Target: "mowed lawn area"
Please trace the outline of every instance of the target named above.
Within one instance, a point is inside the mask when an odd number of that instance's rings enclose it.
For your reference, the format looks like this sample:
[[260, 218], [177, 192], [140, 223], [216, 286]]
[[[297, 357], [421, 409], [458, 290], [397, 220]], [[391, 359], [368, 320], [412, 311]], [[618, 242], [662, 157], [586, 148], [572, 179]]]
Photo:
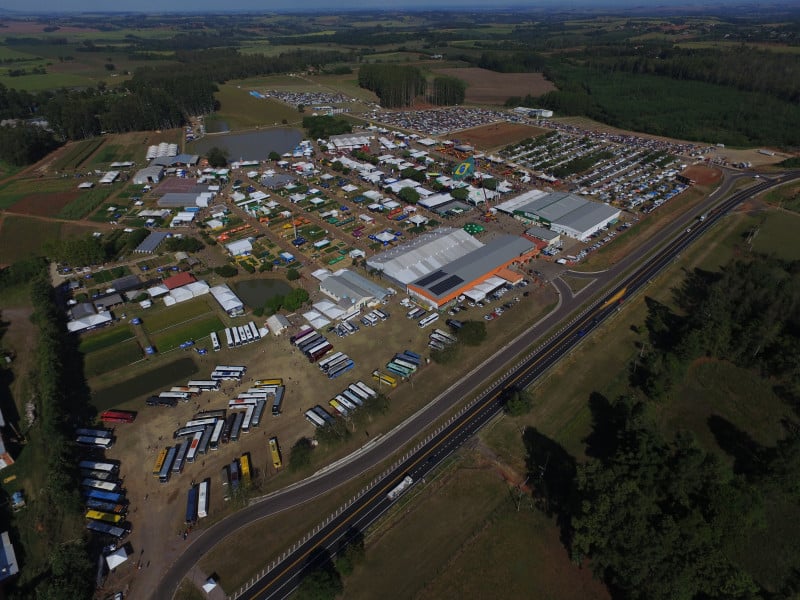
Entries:
[[158, 352], [162, 353], [179, 347], [183, 342], [191, 340], [196, 342], [198, 347], [203, 347], [203, 338], [208, 337], [211, 332], [223, 330], [224, 326], [221, 320], [215, 315], [199, 318], [151, 336], [151, 339], [155, 346]]
[[87, 333], [83, 335], [78, 349], [85, 354], [99, 351], [133, 338], [134, 334], [127, 324], [118, 324], [118, 325]]
[[103, 349], [92, 352], [86, 355], [84, 361], [84, 372], [86, 377], [90, 378], [125, 367], [143, 358], [143, 353], [139, 343], [135, 340], [128, 340]]
[[248, 93], [252, 88], [240, 87], [235, 83], [221, 84], [215, 96], [220, 104], [220, 109], [207, 119], [211, 121], [209, 128], [214, 122], [224, 121], [231, 131], [253, 129], [257, 127], [281, 125], [284, 119], [290, 125], [298, 124], [304, 115], [296, 109], [276, 100], [255, 98]]
[[462, 450], [454, 461], [430, 481], [412, 490], [401, 499], [377, 530], [368, 532], [366, 559], [345, 582], [345, 597], [353, 599], [392, 598], [513, 598], [605, 599], [610, 597], [603, 585], [592, 580], [591, 573], [572, 564], [558, 539], [558, 532], [547, 517], [531, 510], [527, 501], [517, 513], [514, 497], [498, 472], [470, 450]]

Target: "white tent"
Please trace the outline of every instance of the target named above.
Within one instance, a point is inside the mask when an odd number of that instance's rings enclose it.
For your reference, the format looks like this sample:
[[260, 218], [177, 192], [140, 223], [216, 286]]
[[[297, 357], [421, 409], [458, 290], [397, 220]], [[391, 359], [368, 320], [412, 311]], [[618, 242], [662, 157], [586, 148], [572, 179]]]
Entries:
[[217, 582], [213, 577], [209, 577], [203, 585], [202, 588], [205, 593], [208, 594], [214, 590], [217, 586]]
[[128, 554], [123, 546], [115, 551], [107, 555], [106, 555], [105, 559], [108, 566], [109, 570], [113, 570], [123, 563], [128, 560]]

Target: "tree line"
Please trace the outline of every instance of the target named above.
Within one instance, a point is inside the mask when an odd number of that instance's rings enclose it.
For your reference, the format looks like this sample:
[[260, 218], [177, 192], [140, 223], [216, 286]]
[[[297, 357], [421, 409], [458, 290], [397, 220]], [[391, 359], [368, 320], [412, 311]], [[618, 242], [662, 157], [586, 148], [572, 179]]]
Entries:
[[[318, 67], [347, 59], [349, 54], [333, 51], [290, 51], [271, 58], [260, 54], [247, 55], [230, 48], [209, 50], [180, 50], [174, 56], [181, 66], [167, 65], [142, 67], [137, 70], [132, 79], [113, 89], [104, 86], [77, 90], [44, 91], [34, 94], [7, 88], [0, 84], [0, 119], [28, 119], [35, 116], [45, 118], [58, 140], [90, 138], [105, 132], [121, 132], [173, 128], [183, 125], [189, 116], [209, 113], [219, 107], [214, 97], [218, 84], [232, 79], [303, 70], [310, 65]], [[13, 140], [14, 144], [3, 144], [3, 156], [15, 164], [36, 161], [52, 144], [39, 132], [25, 126], [17, 131], [2, 131], [3, 139]]]
[[89, 598], [94, 590], [93, 566], [88, 549], [87, 536], [82, 526], [83, 506], [79, 493], [78, 451], [74, 442], [74, 427], [89, 416], [88, 388], [83, 377], [82, 358], [77, 349], [76, 339], [67, 332], [64, 312], [59, 306], [45, 269], [41, 269], [31, 283], [31, 299], [34, 312], [32, 319], [39, 330], [34, 370], [30, 377], [37, 401], [38, 427], [30, 433], [38, 438], [34, 443], [42, 444], [45, 464], [31, 467], [45, 469], [44, 489], [34, 491], [36, 515], [41, 531], [34, 534], [44, 536], [50, 549], [47, 571], [29, 579], [31, 589], [16, 589], [10, 597], [60, 599]]
[[463, 104], [465, 97], [466, 85], [464, 81], [455, 77], [447, 76], [438, 76], [434, 78], [428, 97], [430, 102], [435, 105], [443, 106]]

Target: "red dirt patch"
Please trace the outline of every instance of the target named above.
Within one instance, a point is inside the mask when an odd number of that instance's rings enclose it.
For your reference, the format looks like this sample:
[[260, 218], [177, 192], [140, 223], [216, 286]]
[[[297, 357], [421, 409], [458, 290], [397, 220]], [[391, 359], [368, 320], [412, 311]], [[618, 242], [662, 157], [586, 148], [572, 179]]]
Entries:
[[686, 168], [681, 174], [696, 182], [699, 185], [707, 185], [715, 183], [719, 181], [723, 173], [718, 169], [701, 165], [693, 165]]
[[26, 196], [12, 206], [15, 213], [44, 217], [51, 217], [56, 215], [68, 204], [74, 200], [81, 194], [77, 191], [72, 192], [31, 194]]
[[498, 122], [461, 131], [457, 135], [460, 143], [466, 142], [480, 149], [491, 149], [515, 143], [528, 138], [532, 138], [547, 132], [547, 130], [523, 124], [504, 122]]
[[529, 94], [533, 96], [539, 96], [550, 91], [556, 90], [555, 86], [540, 73], [500, 73], [480, 68], [445, 68], [434, 70], [435, 73], [455, 77], [464, 81], [467, 85], [465, 100], [470, 103], [502, 105], [510, 97], [516, 96], [523, 97]]

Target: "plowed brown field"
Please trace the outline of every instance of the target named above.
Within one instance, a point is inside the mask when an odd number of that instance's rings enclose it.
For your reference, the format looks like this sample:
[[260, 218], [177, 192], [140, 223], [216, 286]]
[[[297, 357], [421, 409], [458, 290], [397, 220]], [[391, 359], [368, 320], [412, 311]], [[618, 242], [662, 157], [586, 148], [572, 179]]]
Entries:
[[73, 192], [29, 194], [14, 204], [12, 209], [14, 213], [45, 217], [51, 217], [57, 215], [61, 210], [65, 206], [71, 202], [81, 194], [78, 190]]
[[493, 104], [502, 105], [510, 97], [516, 96], [523, 97], [527, 95], [538, 96], [557, 88], [540, 73], [500, 73], [480, 68], [473, 68], [450, 68], [436, 69], [435, 73], [455, 77], [467, 83], [465, 102], [477, 104]]

